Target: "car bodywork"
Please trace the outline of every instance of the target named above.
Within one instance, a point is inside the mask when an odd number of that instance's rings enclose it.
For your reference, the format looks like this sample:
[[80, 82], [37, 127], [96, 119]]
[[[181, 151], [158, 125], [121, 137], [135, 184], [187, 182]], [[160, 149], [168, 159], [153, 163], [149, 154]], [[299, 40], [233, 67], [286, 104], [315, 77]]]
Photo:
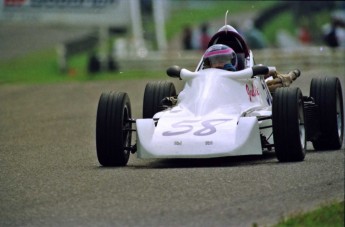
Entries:
[[[176, 95], [175, 86], [170, 82], [148, 83], [145, 89], [143, 108], [143, 118], [137, 119], [132, 119], [130, 100], [127, 93], [115, 91], [101, 94], [97, 111], [96, 134], [97, 156], [101, 166], [123, 166], [127, 164], [130, 153], [137, 153], [137, 158], [208, 158], [243, 155], [260, 155], [265, 150], [274, 150], [279, 161], [303, 161], [306, 153], [306, 141], [311, 141], [316, 150], [339, 149], [342, 145], [344, 134], [344, 116], [342, 90], [338, 77], [326, 77], [314, 78], [311, 83], [310, 96], [303, 96], [301, 90], [295, 87], [288, 87], [278, 88], [273, 94], [268, 88], [266, 83], [276, 71], [275, 67], [255, 65], [253, 54], [237, 31], [231, 25], [224, 25], [211, 39], [209, 45], [222, 44], [229, 46], [236, 52], [238, 61], [238, 69], [234, 72], [220, 69], [206, 68], [202, 57], [194, 72], [174, 65], [167, 70], [167, 75], [185, 81], [184, 87], [177, 97], [175, 103], [164, 104], [163, 100]], [[297, 70], [292, 71], [296, 78], [301, 73]], [[132, 132], [136, 133], [136, 139], [132, 141]]]
[[262, 154], [260, 135], [260, 123], [257, 119], [260, 117], [270, 116], [272, 111], [272, 98], [267, 89], [266, 85], [260, 77], [252, 78], [253, 72], [251, 68], [237, 72], [231, 72], [219, 69], [208, 69], [192, 72], [185, 70], [181, 70], [181, 78], [186, 81], [185, 87], [178, 96], [178, 101], [177, 105], [164, 111], [158, 113], [151, 119], [136, 119], [137, 131], [137, 139], [138, 157], [143, 158], [187, 158], [194, 157], [203, 158], [239, 155]]

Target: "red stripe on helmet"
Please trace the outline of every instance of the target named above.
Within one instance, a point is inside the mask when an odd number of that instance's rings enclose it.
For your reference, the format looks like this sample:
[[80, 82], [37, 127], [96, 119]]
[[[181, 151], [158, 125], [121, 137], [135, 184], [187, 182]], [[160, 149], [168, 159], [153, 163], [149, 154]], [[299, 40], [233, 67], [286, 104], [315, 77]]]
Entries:
[[232, 50], [233, 49], [228, 48], [228, 49], [221, 50], [217, 50], [206, 53], [205, 54], [204, 56], [205, 58], [216, 55], [229, 54], [231, 54]]

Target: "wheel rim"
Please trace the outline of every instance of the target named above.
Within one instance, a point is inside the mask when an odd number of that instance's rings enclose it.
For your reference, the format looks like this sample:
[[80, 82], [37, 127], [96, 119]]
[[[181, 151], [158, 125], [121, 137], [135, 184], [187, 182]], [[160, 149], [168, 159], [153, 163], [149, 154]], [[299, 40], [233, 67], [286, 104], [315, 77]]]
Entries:
[[337, 121], [338, 133], [338, 137], [341, 138], [343, 129], [342, 114], [341, 115], [342, 111], [341, 106], [341, 101], [340, 96], [338, 91], [336, 94], [336, 109]]
[[298, 122], [299, 126], [299, 128], [300, 142], [303, 150], [304, 148], [305, 150], [305, 128], [304, 119], [304, 115], [302, 103], [301, 101], [299, 104]]
[[129, 115], [129, 111], [127, 107], [127, 105], [124, 109], [123, 127], [123, 143], [124, 151], [125, 155], [128, 155], [129, 151], [128, 152], [128, 147], [130, 147], [131, 143], [131, 122], [129, 120], [130, 116]]
[[303, 150], [305, 147], [305, 129], [304, 124], [299, 121], [299, 126], [300, 140]]

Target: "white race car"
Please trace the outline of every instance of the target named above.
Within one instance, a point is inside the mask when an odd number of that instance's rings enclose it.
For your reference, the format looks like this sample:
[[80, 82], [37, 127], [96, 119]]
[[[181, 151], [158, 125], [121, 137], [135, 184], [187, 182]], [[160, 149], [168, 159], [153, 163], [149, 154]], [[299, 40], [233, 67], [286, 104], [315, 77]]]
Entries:
[[[224, 25], [212, 38], [209, 45], [222, 44], [229, 46], [236, 52], [238, 60], [238, 71], [232, 71], [210, 68], [204, 69], [202, 58], [194, 72], [174, 66], [167, 70], [168, 75], [185, 81], [185, 85], [182, 91], [177, 95], [173, 82], [161, 81], [148, 83], [145, 88], [142, 119], [132, 119], [130, 100], [127, 93], [114, 91], [102, 93], [98, 104], [96, 128], [96, 139], [98, 162], [104, 166], [123, 166], [127, 164], [130, 153], [137, 153], [137, 158], [208, 158], [247, 155], [260, 155], [266, 150], [274, 150], [278, 160], [282, 162], [299, 161], [304, 160], [306, 152], [306, 141], [311, 141], [316, 150], [339, 149], [342, 145], [344, 129], [343, 96], [339, 79], [335, 77], [314, 78], [311, 83], [310, 92], [310, 97], [303, 96], [301, 90], [296, 87], [288, 87], [278, 88], [272, 95], [267, 86], [266, 81], [271, 79], [266, 77], [275, 71], [275, 67], [270, 67], [259, 65], [254, 65], [253, 55], [242, 38], [232, 26]], [[176, 102], [167, 103], [163, 101], [168, 97], [176, 97]], [[136, 139], [132, 139], [132, 132], [136, 132]], [[300, 71], [294, 71], [295, 76], [299, 76]]]

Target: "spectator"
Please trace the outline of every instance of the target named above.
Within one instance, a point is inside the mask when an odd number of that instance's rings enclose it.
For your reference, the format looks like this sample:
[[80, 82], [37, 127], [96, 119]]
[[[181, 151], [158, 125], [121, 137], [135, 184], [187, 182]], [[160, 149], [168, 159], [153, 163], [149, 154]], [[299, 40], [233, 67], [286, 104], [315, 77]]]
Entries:
[[191, 27], [187, 25], [187, 27], [186, 25], [183, 31], [182, 37], [182, 41], [183, 49], [186, 50], [191, 50], [193, 49], [192, 42], [192, 31]]
[[331, 23], [323, 26], [323, 39], [326, 44], [330, 47], [334, 48], [339, 47], [345, 48], [345, 12], [343, 11], [337, 11], [335, 12], [334, 12], [331, 19]]
[[88, 65], [88, 72], [91, 73], [95, 73], [100, 72], [101, 68], [101, 63], [98, 57], [94, 51], [90, 56], [89, 58]]
[[301, 43], [305, 45], [309, 45], [311, 41], [311, 36], [309, 31], [307, 27], [306, 26], [302, 26], [302, 28], [301, 26], [298, 32], [298, 37]]
[[265, 38], [261, 31], [258, 30], [254, 25], [253, 21], [251, 20], [247, 20], [245, 23], [243, 30], [244, 36], [248, 44], [251, 49], [262, 49], [268, 46]]
[[208, 44], [211, 38], [208, 33], [208, 31], [209, 25], [207, 23], [203, 23], [200, 28], [201, 33], [200, 36], [200, 49], [202, 50], [206, 50], [208, 48]]

